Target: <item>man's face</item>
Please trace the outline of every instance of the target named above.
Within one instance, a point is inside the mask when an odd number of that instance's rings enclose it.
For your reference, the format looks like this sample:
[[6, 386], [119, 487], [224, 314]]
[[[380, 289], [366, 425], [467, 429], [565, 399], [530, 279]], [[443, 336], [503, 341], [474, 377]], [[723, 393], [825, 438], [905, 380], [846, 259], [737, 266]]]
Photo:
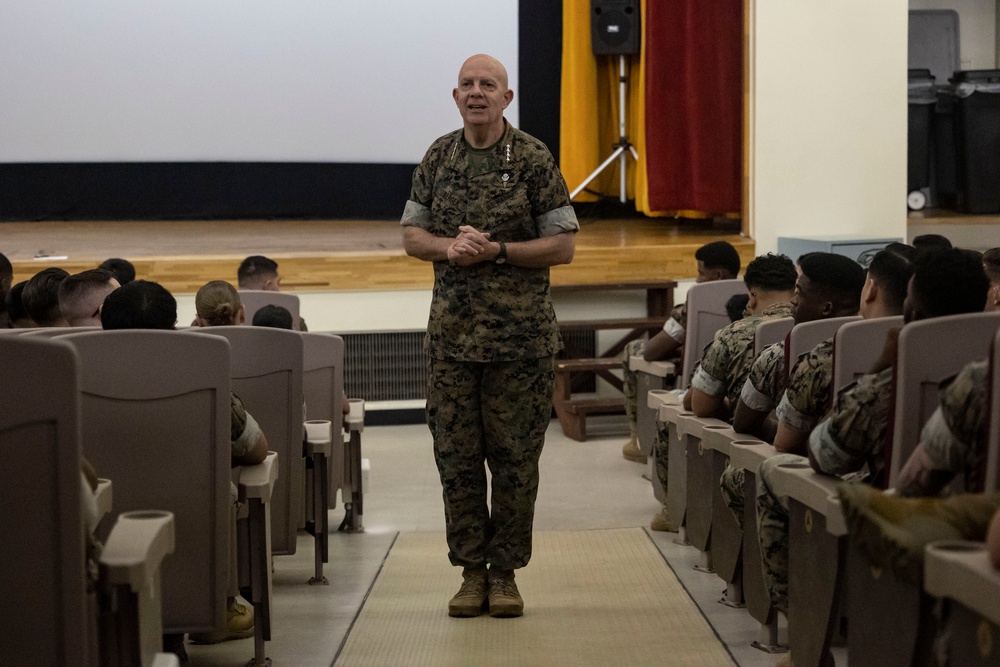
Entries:
[[502, 124], [503, 112], [513, 98], [513, 92], [507, 88], [507, 77], [499, 63], [485, 56], [474, 56], [465, 62], [459, 74], [458, 87], [453, 90], [453, 96], [464, 122], [467, 127], [488, 127]]
[[793, 318], [796, 323], [800, 323], [818, 320], [824, 316], [828, 302], [820, 296], [808, 277], [800, 273], [796, 281], [794, 294], [791, 301]]
[[722, 280], [722, 270], [715, 268], [710, 269], [706, 267], [703, 261], [699, 260], [697, 262], [697, 274], [696, 283], [701, 283]]

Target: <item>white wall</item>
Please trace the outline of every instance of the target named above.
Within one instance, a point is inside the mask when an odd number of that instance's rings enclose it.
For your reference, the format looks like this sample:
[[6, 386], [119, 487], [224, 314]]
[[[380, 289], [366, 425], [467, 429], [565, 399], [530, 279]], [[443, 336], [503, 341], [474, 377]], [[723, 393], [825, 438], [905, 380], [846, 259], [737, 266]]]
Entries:
[[906, 236], [907, 80], [907, 0], [841, 0], [834, 2], [791, 0], [756, 0], [752, 15], [750, 58], [749, 187], [747, 214], [758, 253], [776, 250], [778, 236], [855, 235], [863, 237]]
[[1000, 3], [995, 3], [988, 0], [909, 0], [909, 10], [932, 10], [949, 9], [957, 11], [959, 17], [960, 63], [961, 69], [992, 69], [1000, 66], [1000, 56], [997, 45], [997, 32], [1000, 19], [997, 8]]
[[[0, 162], [73, 161], [300, 161], [417, 163], [431, 140], [461, 125], [451, 94], [462, 60], [477, 52], [489, 52], [505, 63], [516, 91], [518, 65], [518, 3], [514, 0], [421, 0], [365, 0], [357, 3], [320, 0], [170, 0], [166, 2], [119, 0], [0, 0]], [[517, 95], [507, 117], [517, 125]]]

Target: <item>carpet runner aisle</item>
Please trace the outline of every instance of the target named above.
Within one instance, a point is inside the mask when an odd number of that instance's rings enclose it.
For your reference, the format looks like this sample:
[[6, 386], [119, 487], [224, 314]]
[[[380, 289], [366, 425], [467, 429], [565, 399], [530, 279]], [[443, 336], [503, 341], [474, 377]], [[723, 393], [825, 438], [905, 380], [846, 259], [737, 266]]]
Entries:
[[498, 620], [487, 615], [471, 619], [454, 619], [447, 616], [447, 603], [461, 582], [460, 570], [449, 565], [443, 533], [400, 533], [335, 663], [339, 667], [403, 665], [452, 666], [661, 665], [701, 667], [733, 664], [732, 659], [642, 528], [608, 530], [535, 532], [534, 554], [528, 567], [517, 571], [517, 582], [526, 604], [524, 617]]

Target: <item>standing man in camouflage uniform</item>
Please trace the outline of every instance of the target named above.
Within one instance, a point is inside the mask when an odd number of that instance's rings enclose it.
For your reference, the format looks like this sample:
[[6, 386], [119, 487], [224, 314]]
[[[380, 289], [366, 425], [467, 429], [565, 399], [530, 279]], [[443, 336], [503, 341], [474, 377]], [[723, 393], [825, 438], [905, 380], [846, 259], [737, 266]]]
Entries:
[[[899, 329], [893, 329], [888, 335], [883, 352], [869, 373], [839, 391], [829, 416], [811, 431], [807, 447], [809, 461], [817, 472], [878, 485], [884, 481], [883, 448], [888, 427], [894, 366]], [[933, 317], [982, 311], [989, 284], [980, 263], [959, 249], [926, 251], [917, 255], [904, 304], [904, 319], [906, 323]], [[757, 474], [757, 508], [759, 536], [765, 583], [775, 609], [788, 615], [788, 500], [773, 491], [773, 477], [778, 466], [789, 461], [804, 461], [802, 457], [781, 454], [763, 462]]]
[[[461, 69], [453, 96], [463, 119], [463, 128], [435, 140], [414, 173], [411, 192], [401, 220], [406, 254], [434, 264], [435, 283], [425, 346], [430, 356], [427, 407], [427, 418], [443, 489], [450, 562], [463, 568], [463, 585], [449, 603], [449, 616], [478, 616], [487, 603], [492, 616], [521, 616], [524, 604], [514, 582], [514, 572], [530, 559], [534, 505], [538, 484], [538, 462], [552, 409], [554, 355], [562, 344], [549, 293], [549, 267], [571, 262], [578, 223], [564, 181], [544, 144], [511, 126], [502, 115], [514, 96], [502, 63], [481, 53], [466, 60]], [[487, 507], [487, 465], [492, 476], [492, 507]]]
[[[638, 445], [636, 415], [638, 395], [636, 373], [630, 369], [630, 357], [642, 355], [645, 361], [658, 361], [678, 357], [685, 341], [687, 313], [686, 302], [674, 306], [662, 329], [649, 339], [637, 339], [628, 343], [623, 353], [622, 365], [623, 371], [623, 390], [626, 414], [630, 429], [630, 437], [623, 447], [623, 457], [628, 460], [645, 464], [646, 460]], [[701, 246], [695, 253], [697, 268], [696, 283], [738, 278], [741, 262], [738, 251], [727, 241], [716, 241]]]

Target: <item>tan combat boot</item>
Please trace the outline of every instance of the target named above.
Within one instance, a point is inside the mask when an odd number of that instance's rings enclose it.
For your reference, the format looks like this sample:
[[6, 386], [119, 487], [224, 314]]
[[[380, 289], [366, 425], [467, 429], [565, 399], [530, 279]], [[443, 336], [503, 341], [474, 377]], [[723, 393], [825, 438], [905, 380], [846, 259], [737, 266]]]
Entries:
[[463, 582], [459, 590], [449, 602], [448, 609], [449, 616], [462, 618], [475, 617], [482, 613], [487, 597], [487, 570], [483, 568], [463, 568]]
[[647, 458], [642, 452], [639, 446], [637, 435], [633, 432], [629, 439], [622, 448], [623, 457], [627, 460], [644, 464], [647, 462]]
[[489, 585], [489, 612], [492, 617], [520, 617], [523, 613], [523, 600], [520, 595], [514, 580], [514, 571], [491, 568], [488, 575]]

